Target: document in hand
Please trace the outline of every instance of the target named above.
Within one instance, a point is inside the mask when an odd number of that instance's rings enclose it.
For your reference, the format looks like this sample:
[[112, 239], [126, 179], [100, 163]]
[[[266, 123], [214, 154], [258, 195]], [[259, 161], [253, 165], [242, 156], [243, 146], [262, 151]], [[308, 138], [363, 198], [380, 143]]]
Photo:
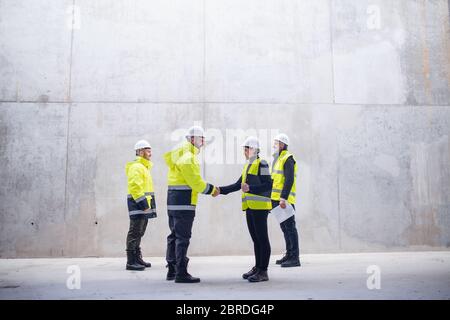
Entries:
[[287, 208], [283, 209], [279, 206], [276, 207], [271, 210], [271, 212], [280, 224], [295, 214], [295, 211], [291, 204], [287, 203], [286, 207]]

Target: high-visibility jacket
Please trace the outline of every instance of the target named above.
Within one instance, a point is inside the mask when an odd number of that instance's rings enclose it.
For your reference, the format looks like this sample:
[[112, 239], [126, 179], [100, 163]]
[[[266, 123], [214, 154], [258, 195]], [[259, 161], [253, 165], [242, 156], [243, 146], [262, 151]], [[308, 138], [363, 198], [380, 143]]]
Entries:
[[[242, 183], [246, 183], [251, 186], [253, 184], [261, 184], [260, 175], [270, 175], [269, 167], [265, 161], [258, 158], [255, 159], [250, 161], [244, 166], [242, 173]], [[257, 210], [272, 210], [271, 195], [271, 189], [257, 193], [242, 193], [242, 210], [244, 211], [248, 209]], [[266, 164], [261, 167], [261, 163]]]
[[[272, 172], [271, 177], [272, 175], [273, 184], [271, 198], [272, 200], [279, 201], [281, 196], [282, 191], [284, 186], [285, 179], [284, 170], [284, 165], [290, 156], [295, 160], [294, 155], [286, 150], [283, 150], [279, 155], [274, 161], [272, 168]], [[286, 199], [290, 204], [295, 204], [296, 200], [296, 191], [297, 169], [297, 161], [294, 167], [294, 180], [288, 199]]]
[[[156, 217], [156, 204], [154, 192], [153, 180], [151, 174], [151, 170], [153, 166], [152, 162], [138, 155], [135, 160], [127, 163], [126, 166], [126, 173], [128, 181], [128, 193], [127, 200], [129, 215], [132, 216], [143, 215], [149, 218], [153, 218]], [[144, 211], [150, 208], [150, 210], [144, 212]]]
[[212, 194], [215, 190], [214, 186], [204, 181], [200, 174], [200, 165], [197, 156], [199, 149], [189, 142], [185, 142], [182, 146], [165, 154], [164, 158], [169, 168], [168, 175], [168, 190], [167, 203], [168, 211], [195, 211], [199, 193], [206, 194]]

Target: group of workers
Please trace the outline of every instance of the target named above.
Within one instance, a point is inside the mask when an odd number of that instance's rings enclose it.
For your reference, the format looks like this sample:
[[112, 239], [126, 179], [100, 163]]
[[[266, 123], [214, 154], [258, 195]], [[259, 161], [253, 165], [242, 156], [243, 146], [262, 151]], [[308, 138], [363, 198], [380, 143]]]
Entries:
[[[295, 211], [296, 193], [297, 163], [292, 153], [288, 152], [289, 140], [287, 134], [280, 134], [274, 139], [273, 150], [274, 158], [271, 171], [266, 160], [260, 158], [260, 143], [256, 137], [248, 137], [242, 145], [246, 162], [241, 175], [235, 183], [225, 186], [215, 186], [205, 181], [200, 175], [200, 165], [197, 156], [205, 143], [205, 134], [203, 128], [193, 125], [185, 135], [186, 140], [181, 146], [165, 154], [164, 159], [168, 167], [168, 186], [167, 201], [168, 221], [170, 232], [167, 238], [166, 260], [168, 269], [166, 279], [181, 283], [199, 283], [200, 279], [189, 274], [188, 269], [189, 258], [187, 256], [199, 193], [215, 197], [242, 190], [242, 210], [246, 212], [246, 219], [249, 232], [254, 245], [255, 265], [241, 276], [250, 282], [269, 281], [267, 270], [271, 253], [271, 248], [268, 234], [267, 219], [271, 210], [279, 206], [284, 209], [291, 205]], [[152, 266], [149, 262], [143, 260], [140, 244], [149, 219], [157, 217], [154, 189], [151, 171], [153, 165], [151, 161], [151, 146], [146, 140], [140, 140], [135, 144], [136, 159], [126, 164], [126, 173], [128, 181], [128, 193], [127, 200], [130, 224], [126, 242], [127, 260], [126, 269], [140, 271]], [[275, 262], [283, 267], [300, 267], [298, 234], [294, 215], [280, 223], [286, 243], [286, 254]]]

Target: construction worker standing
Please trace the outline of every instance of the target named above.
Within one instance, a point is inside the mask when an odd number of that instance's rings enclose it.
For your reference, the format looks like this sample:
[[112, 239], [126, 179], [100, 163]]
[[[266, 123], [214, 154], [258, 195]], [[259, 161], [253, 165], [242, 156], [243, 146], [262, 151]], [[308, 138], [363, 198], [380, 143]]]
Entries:
[[190, 128], [185, 136], [187, 140], [181, 147], [167, 153], [163, 156], [169, 168], [168, 175], [168, 187], [167, 204], [170, 233], [167, 239], [167, 247], [166, 256], [168, 271], [166, 280], [174, 280], [178, 283], [193, 283], [200, 282], [200, 279], [192, 276], [187, 272], [188, 260], [187, 253], [190, 242], [192, 228], [195, 215], [196, 206], [199, 193], [217, 196], [218, 192], [217, 188], [203, 180], [200, 174], [200, 165], [197, 158], [197, 155], [204, 144], [204, 131], [201, 127], [195, 126]]
[[151, 263], [143, 261], [140, 245], [141, 240], [145, 233], [149, 218], [156, 218], [156, 204], [155, 200], [152, 176], [150, 171], [153, 165], [150, 160], [151, 156], [151, 146], [146, 140], [140, 140], [135, 145], [136, 160], [126, 163], [126, 173], [128, 181], [128, 191], [127, 202], [130, 220], [129, 231], [127, 237], [127, 259], [126, 270], [137, 270], [142, 271], [147, 267], [151, 267]]
[[[274, 159], [272, 167], [272, 175], [273, 184], [271, 197], [273, 208], [277, 207], [279, 204], [282, 209], [286, 208], [288, 202], [291, 204], [295, 211], [296, 194], [297, 164], [293, 154], [288, 151], [289, 139], [286, 134], [279, 134], [274, 140]], [[296, 228], [295, 215], [282, 222], [280, 226], [283, 232], [286, 244], [286, 253], [281, 259], [276, 261], [276, 264], [281, 264], [282, 267], [293, 267], [300, 266], [298, 233]]]
[[271, 251], [267, 225], [268, 214], [272, 207], [271, 198], [272, 183], [270, 173], [269, 166], [266, 161], [259, 158], [260, 145], [257, 137], [248, 137], [243, 144], [245, 157], [248, 161], [244, 167], [242, 174], [236, 183], [228, 186], [219, 187], [220, 194], [226, 194], [240, 190], [242, 190], [242, 210], [246, 212], [246, 217], [248, 229], [254, 245], [255, 265], [248, 272], [243, 274], [242, 277], [250, 282], [255, 282], [268, 281], [269, 279], [267, 272]]

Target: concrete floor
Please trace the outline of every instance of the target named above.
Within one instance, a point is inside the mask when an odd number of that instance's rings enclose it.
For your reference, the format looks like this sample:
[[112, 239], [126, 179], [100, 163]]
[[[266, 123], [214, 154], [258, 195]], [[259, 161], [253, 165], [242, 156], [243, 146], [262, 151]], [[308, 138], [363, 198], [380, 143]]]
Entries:
[[[253, 257], [191, 257], [190, 273], [203, 279], [200, 284], [177, 284], [163, 280], [166, 272], [164, 258], [150, 258], [153, 267], [143, 272], [132, 272], [124, 270], [125, 259], [121, 258], [34, 259], [0, 259], [0, 299], [450, 299], [450, 251], [437, 252], [366, 253], [358, 254], [318, 254], [302, 255], [302, 268], [283, 269], [274, 265], [274, 260], [280, 256], [272, 256], [269, 272], [270, 281], [262, 283], [249, 283], [240, 277], [252, 265]], [[372, 265], [377, 265], [381, 272], [381, 289], [367, 289], [367, 268]], [[81, 273], [81, 289], [67, 289], [66, 281], [71, 276], [66, 269], [72, 265], [80, 266]]]

